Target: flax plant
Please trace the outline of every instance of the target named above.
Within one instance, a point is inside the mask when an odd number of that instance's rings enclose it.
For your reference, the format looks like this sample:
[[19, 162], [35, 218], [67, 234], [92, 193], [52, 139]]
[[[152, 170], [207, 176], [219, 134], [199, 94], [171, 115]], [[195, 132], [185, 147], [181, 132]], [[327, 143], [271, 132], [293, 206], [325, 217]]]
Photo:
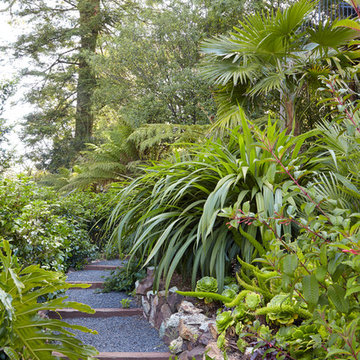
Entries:
[[[189, 145], [186, 155], [177, 154], [172, 162], [161, 162], [145, 168], [144, 175], [129, 183], [117, 194], [117, 204], [108, 221], [107, 228], [113, 232], [108, 248], [129, 245], [132, 259], [137, 259], [146, 265], [153, 263], [156, 268], [156, 287], [162, 277], [166, 278], [167, 288], [175, 271], [180, 271], [184, 274], [191, 274], [193, 286], [198, 275], [217, 276], [221, 290], [225, 274], [230, 270], [232, 260], [238, 255], [248, 263], [266, 247], [261, 230], [250, 224], [244, 224], [239, 231], [229, 230], [225, 220], [218, 216], [222, 209], [239, 209], [245, 201], [250, 203], [251, 211], [263, 212], [269, 217], [282, 206], [282, 191], [277, 187], [289, 178], [273, 160], [269, 151], [257, 143], [241, 109], [242, 127], [236, 129], [229, 134], [228, 144], [210, 140], [206, 141], [200, 145]], [[312, 133], [295, 138], [280, 131], [269, 121], [266, 132], [281, 151], [283, 163], [289, 167], [298, 169], [302, 167], [303, 159], [299, 154], [303, 143]], [[296, 201], [291, 198], [286, 201]]]

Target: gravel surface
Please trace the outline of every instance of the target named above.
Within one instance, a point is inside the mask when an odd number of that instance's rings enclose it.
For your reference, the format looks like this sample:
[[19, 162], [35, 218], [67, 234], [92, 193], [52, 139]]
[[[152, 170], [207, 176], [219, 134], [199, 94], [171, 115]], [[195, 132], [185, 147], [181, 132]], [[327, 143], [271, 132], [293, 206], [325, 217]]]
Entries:
[[111, 272], [110, 270], [101, 270], [103, 271], [95, 270], [82, 270], [80, 271], [70, 272], [66, 275], [68, 276], [67, 280], [70, 281], [81, 281], [85, 282], [98, 281], [104, 282], [106, 277], [109, 277]]
[[82, 333], [74, 330], [78, 338], [88, 345], [92, 345], [102, 352], [168, 352], [168, 347], [159, 338], [158, 333], [145, 319], [139, 316], [134, 316], [130, 317], [98, 318], [93, 319], [87, 318], [65, 319], [69, 323], [82, 325], [92, 329], [98, 331], [98, 335]]
[[89, 264], [96, 265], [104, 265], [117, 266], [121, 266], [127, 264], [127, 260], [124, 260], [115, 259], [111, 260], [106, 260], [94, 261]]
[[66, 301], [74, 301], [87, 304], [94, 308], [122, 308], [120, 301], [123, 299], [131, 299], [130, 308], [135, 308], [140, 307], [135, 300], [135, 299], [129, 296], [125, 293], [117, 292], [104, 293], [100, 293], [98, 289], [79, 289], [75, 290], [67, 290], [66, 295], [70, 297]]

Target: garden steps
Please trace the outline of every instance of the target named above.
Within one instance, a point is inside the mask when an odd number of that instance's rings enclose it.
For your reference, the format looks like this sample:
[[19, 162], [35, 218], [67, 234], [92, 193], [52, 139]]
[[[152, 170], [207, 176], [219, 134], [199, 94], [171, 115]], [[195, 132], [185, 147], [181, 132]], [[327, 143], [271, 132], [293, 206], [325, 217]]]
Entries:
[[[74, 284], [90, 284], [90, 288], [75, 288], [67, 290], [68, 301], [76, 301], [90, 305], [95, 310], [94, 314], [83, 313], [73, 309], [61, 309], [51, 312], [49, 316], [55, 318], [61, 318], [68, 323], [82, 325], [97, 331], [98, 335], [89, 334], [75, 331], [77, 337], [85, 343], [96, 347], [100, 353], [97, 357], [100, 360], [167, 360], [171, 356], [167, 347], [159, 337], [156, 329], [152, 328], [146, 319], [142, 316], [143, 310], [131, 302], [129, 308], [122, 308], [120, 303], [125, 299], [132, 299], [123, 293], [100, 293], [97, 289], [103, 288], [104, 278], [110, 275], [111, 270], [124, 266], [124, 261], [103, 261], [90, 264], [82, 270], [69, 273], [67, 282]], [[57, 354], [61, 358], [66, 359], [65, 355]]]

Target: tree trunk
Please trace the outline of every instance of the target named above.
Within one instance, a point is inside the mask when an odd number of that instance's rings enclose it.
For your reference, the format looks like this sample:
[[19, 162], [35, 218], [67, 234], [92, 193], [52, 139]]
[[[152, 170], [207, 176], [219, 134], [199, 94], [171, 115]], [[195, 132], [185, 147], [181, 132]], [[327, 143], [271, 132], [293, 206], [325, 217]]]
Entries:
[[285, 126], [287, 129], [286, 133], [289, 134], [293, 131], [293, 134], [296, 136], [300, 134], [300, 125], [298, 121], [296, 121], [295, 114], [295, 107], [294, 100], [292, 96], [288, 94], [285, 94], [283, 98], [283, 104], [286, 117], [285, 120]]
[[100, 0], [78, 0], [78, 8], [80, 16], [80, 48], [78, 74], [77, 93], [77, 97], [75, 133], [75, 142], [74, 146], [77, 151], [83, 149], [86, 142], [90, 142], [93, 134], [93, 124], [94, 120], [91, 108], [92, 106], [92, 98], [96, 85], [96, 80], [95, 75], [87, 59], [88, 56], [95, 53], [97, 40], [101, 27]]

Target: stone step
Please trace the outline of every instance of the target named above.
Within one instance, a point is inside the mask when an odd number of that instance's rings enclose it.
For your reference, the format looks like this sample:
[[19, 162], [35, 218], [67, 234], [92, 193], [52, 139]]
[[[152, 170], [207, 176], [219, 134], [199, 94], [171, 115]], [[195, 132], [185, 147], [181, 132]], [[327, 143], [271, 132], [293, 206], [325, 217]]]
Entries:
[[56, 311], [49, 311], [49, 317], [53, 319], [58, 319], [81, 318], [99, 318], [122, 317], [140, 315], [144, 314], [142, 308], [100, 308], [98, 309], [94, 309], [95, 313], [93, 314], [81, 312], [73, 309], [60, 309]]
[[95, 270], [99, 271], [106, 270], [114, 270], [119, 269], [125, 267], [121, 265], [118, 266], [114, 265], [99, 265], [95, 263], [91, 264], [89, 264], [84, 266], [84, 270]]
[[[68, 281], [66, 282], [72, 284], [76, 285], [81, 284], [87, 283], [85, 284], [91, 284], [89, 285], [91, 286], [86, 289], [99, 289], [103, 288], [103, 286], [104, 282], [98, 281]], [[71, 289], [75, 290], [78, 289], [83, 289], [80, 287], [75, 287]]]
[[[161, 352], [100, 352], [96, 358], [100, 360], [167, 360], [171, 357], [171, 353]], [[67, 359], [67, 357], [59, 353], [54, 352], [53, 355], [63, 359]]]

